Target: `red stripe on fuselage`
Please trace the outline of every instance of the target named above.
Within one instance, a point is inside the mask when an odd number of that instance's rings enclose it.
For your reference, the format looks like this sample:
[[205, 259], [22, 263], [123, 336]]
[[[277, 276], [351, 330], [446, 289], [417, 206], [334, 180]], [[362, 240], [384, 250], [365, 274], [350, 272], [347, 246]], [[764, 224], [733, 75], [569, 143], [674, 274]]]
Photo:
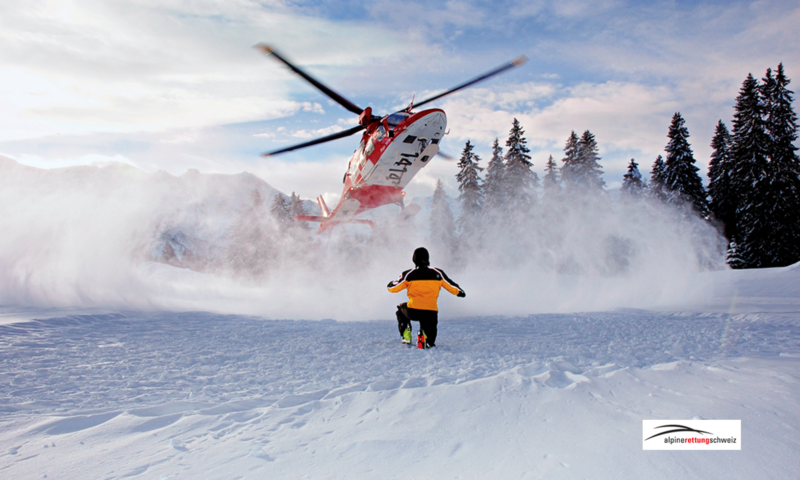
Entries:
[[363, 185], [360, 187], [350, 192], [349, 197], [359, 201], [360, 205], [357, 214], [365, 210], [379, 207], [383, 205], [400, 202], [403, 197], [402, 192], [402, 188], [392, 186], [380, 185]]

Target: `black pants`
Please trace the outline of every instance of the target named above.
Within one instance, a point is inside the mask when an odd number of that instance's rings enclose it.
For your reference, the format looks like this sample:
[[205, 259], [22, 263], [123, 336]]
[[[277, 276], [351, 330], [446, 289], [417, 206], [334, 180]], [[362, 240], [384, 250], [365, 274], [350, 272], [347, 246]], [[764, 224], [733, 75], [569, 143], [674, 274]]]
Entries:
[[434, 346], [437, 335], [438, 317], [438, 312], [433, 310], [424, 310], [408, 308], [407, 303], [399, 304], [396, 312], [398, 323], [398, 329], [401, 335], [407, 328], [411, 328], [411, 321], [418, 321], [421, 329], [427, 337], [427, 343]]

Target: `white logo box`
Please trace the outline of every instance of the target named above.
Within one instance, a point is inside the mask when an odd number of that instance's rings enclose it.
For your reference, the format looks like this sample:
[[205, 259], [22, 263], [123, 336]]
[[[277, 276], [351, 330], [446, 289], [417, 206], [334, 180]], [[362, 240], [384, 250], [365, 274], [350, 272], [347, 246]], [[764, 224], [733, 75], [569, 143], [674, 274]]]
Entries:
[[741, 450], [741, 420], [643, 420], [643, 450]]

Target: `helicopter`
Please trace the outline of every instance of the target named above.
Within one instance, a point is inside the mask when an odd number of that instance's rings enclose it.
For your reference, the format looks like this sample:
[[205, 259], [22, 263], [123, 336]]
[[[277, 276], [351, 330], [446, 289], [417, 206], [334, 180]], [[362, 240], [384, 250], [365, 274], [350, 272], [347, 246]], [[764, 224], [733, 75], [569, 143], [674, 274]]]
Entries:
[[528, 58], [523, 55], [475, 78], [415, 104], [413, 99], [407, 108], [382, 116], [374, 115], [371, 107], [361, 108], [317, 80], [296, 66], [270, 46], [260, 43], [253, 47], [278, 60], [341, 106], [358, 116], [358, 125], [342, 131], [299, 144], [264, 153], [265, 158], [347, 137], [363, 131], [360, 142], [350, 159], [343, 180], [343, 191], [339, 201], [331, 212], [321, 194], [317, 199], [321, 216], [299, 215], [292, 220], [320, 222], [319, 235], [337, 225], [347, 223], [374, 225], [373, 221], [354, 218], [365, 211], [389, 204], [398, 204], [401, 208], [401, 218], [408, 219], [417, 214], [421, 208], [417, 205], [404, 206], [404, 189], [415, 175], [430, 162], [439, 151], [439, 143], [446, 134], [447, 118], [443, 109], [434, 108], [413, 112], [417, 108], [525, 63]]

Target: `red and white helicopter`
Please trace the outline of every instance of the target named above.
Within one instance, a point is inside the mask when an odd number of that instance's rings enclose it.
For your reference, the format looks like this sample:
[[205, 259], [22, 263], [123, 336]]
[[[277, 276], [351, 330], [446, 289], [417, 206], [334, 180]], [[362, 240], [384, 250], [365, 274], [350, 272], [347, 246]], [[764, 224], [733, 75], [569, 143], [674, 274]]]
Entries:
[[255, 48], [279, 60], [326, 95], [349, 111], [359, 115], [357, 126], [317, 139], [266, 153], [265, 157], [279, 154], [350, 136], [363, 130], [361, 141], [351, 158], [343, 180], [344, 186], [340, 200], [333, 210], [329, 210], [322, 196], [317, 197], [322, 216], [297, 216], [294, 220], [320, 222], [319, 234], [340, 223], [362, 223], [374, 226], [370, 220], [355, 219], [357, 215], [367, 210], [390, 204], [398, 204], [403, 210], [403, 216], [408, 218], [419, 212], [419, 205], [403, 206], [404, 189], [417, 172], [428, 164], [439, 151], [439, 143], [446, 133], [447, 118], [444, 111], [437, 108], [413, 112], [412, 107], [419, 107], [524, 63], [528, 60], [524, 55], [471, 80], [432, 97], [385, 116], [374, 116], [370, 107], [362, 109], [312, 77], [291, 63], [272, 48], [259, 43]]

